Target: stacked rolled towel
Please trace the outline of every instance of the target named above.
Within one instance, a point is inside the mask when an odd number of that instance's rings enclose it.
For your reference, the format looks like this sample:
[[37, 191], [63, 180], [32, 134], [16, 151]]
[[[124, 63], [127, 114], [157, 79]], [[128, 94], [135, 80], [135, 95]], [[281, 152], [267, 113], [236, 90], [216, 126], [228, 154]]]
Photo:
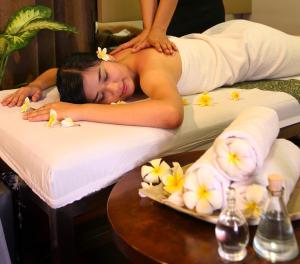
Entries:
[[226, 189], [230, 184], [237, 188], [249, 185], [253, 183], [265, 186], [267, 185], [267, 175], [276, 173], [285, 177], [285, 199], [287, 201], [298, 179], [300, 171], [300, 150], [292, 142], [282, 139], [276, 140], [279, 130], [279, 122], [278, 117], [275, 111], [269, 108], [263, 107], [251, 107], [241, 113], [224, 131], [215, 141], [211, 147], [187, 170], [185, 190], [183, 194], [184, 203], [188, 206], [190, 183], [194, 181], [191, 178], [197, 177], [199, 183], [199, 179], [207, 177], [213, 178], [220, 186], [223, 193], [221, 197], [222, 201], [214, 210], [219, 209], [224, 206]]

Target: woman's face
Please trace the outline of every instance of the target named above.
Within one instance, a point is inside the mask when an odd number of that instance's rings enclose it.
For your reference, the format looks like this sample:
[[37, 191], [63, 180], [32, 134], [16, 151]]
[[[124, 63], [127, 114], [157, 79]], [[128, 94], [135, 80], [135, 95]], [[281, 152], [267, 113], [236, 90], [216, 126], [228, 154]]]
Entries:
[[84, 92], [88, 102], [93, 103], [102, 103], [109, 104], [120, 100], [124, 100], [129, 97], [132, 96], [135, 90], [134, 78], [134, 74], [124, 65], [119, 63], [102, 61], [102, 62], [86, 70], [82, 73], [83, 79]]

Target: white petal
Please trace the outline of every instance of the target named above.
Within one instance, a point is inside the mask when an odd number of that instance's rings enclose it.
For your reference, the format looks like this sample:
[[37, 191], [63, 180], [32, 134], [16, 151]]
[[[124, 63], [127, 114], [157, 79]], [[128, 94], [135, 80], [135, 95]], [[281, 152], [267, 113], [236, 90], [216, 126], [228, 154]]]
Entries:
[[141, 186], [143, 189], [147, 189], [150, 188], [151, 185], [145, 182], [141, 182]]
[[169, 174], [170, 172], [170, 166], [164, 161], [162, 161], [160, 165], [160, 169], [162, 170], [162, 175], [165, 174]]
[[154, 168], [157, 167], [159, 167], [160, 166], [161, 158], [157, 159], [154, 159], [149, 162]]
[[222, 191], [221, 189], [219, 190], [210, 190], [211, 194], [211, 196], [208, 201], [212, 206], [214, 210], [220, 209], [221, 208], [223, 203], [223, 198]]
[[196, 207], [196, 212], [199, 214], [212, 214], [213, 212], [213, 208], [207, 200], [203, 199], [199, 200], [198, 201]]
[[266, 194], [266, 188], [260, 185], [256, 184], [249, 185], [246, 191], [246, 199], [249, 201], [253, 201], [257, 203], [257, 204], [261, 203], [264, 198], [265, 198]]
[[197, 203], [198, 199], [197, 195], [196, 193], [191, 191], [188, 191], [183, 194], [183, 199], [184, 203], [187, 208], [192, 210], [193, 209], [194, 209]]
[[153, 167], [151, 166], [145, 165], [143, 166], [142, 166], [141, 170], [141, 174], [143, 178], [150, 173], [153, 169]]
[[156, 174], [150, 173], [144, 177], [144, 181], [149, 183], [153, 183], [154, 184], [159, 183], [160, 179], [159, 178]]
[[176, 205], [176, 206], [183, 207], [184, 205], [184, 203], [182, 193], [178, 192], [176, 192], [172, 194], [166, 199], [170, 202]]
[[197, 171], [193, 171], [191, 172], [187, 175], [186, 176], [184, 186], [185, 189], [192, 191], [197, 191], [199, 183], [198, 182], [197, 175]]

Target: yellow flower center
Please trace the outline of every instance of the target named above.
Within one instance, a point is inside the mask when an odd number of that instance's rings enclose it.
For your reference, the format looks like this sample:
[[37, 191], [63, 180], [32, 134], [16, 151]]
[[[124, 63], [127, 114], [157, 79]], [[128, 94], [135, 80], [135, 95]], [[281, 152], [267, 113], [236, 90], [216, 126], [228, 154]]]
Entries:
[[209, 190], [206, 185], [200, 185], [198, 188], [198, 198], [201, 199], [207, 200], [209, 199], [211, 194]]
[[159, 167], [154, 167], [153, 169], [153, 173], [157, 175], [159, 175], [161, 172], [161, 168]]
[[261, 208], [260, 207], [256, 202], [252, 201], [248, 201], [248, 203], [247, 201], [245, 205], [244, 214], [247, 216], [253, 216], [257, 218], [260, 217], [261, 212]]
[[239, 165], [237, 164], [241, 161], [240, 160], [237, 154], [232, 152], [231, 151], [228, 155], [228, 159], [229, 163], [231, 163], [235, 165]]
[[231, 99], [235, 101], [239, 100], [240, 98], [240, 96], [239, 92], [235, 91], [234, 90], [231, 94]]
[[164, 189], [169, 193], [173, 193], [181, 190], [183, 186], [184, 181], [182, 175], [179, 173], [174, 174], [176, 175], [169, 175], [167, 178]]
[[199, 98], [198, 104], [201, 106], [207, 106], [211, 105], [212, 98], [211, 97], [208, 93], [203, 93]]

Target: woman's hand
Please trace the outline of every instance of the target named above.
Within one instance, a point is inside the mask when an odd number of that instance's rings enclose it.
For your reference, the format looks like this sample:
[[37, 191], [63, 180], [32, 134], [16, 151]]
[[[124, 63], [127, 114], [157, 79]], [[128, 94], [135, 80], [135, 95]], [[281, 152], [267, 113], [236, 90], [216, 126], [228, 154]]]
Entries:
[[53, 103], [45, 105], [31, 112], [28, 112], [23, 115], [23, 119], [27, 119], [26, 120], [35, 122], [36, 121], [48, 121], [50, 116], [50, 110], [52, 109], [56, 111], [57, 115], [57, 119], [58, 121], [63, 120], [63, 119], [68, 117], [72, 118], [73, 121], [78, 121], [78, 107], [80, 107], [80, 105], [62, 102], [56, 102], [58, 103]]
[[133, 48], [140, 43], [144, 41], [147, 37], [150, 31], [146, 29], [144, 29], [141, 33], [129, 41], [125, 43], [122, 44], [115, 49], [110, 53], [110, 55], [114, 55], [119, 52], [125, 49], [129, 48]]
[[37, 85], [30, 84], [22, 87], [18, 89], [18, 90], [4, 98], [1, 103], [4, 106], [12, 107], [15, 106], [20, 106], [23, 104], [26, 97], [31, 97], [31, 100], [35, 102], [36, 101], [37, 101], [41, 98], [42, 94], [42, 89]]

